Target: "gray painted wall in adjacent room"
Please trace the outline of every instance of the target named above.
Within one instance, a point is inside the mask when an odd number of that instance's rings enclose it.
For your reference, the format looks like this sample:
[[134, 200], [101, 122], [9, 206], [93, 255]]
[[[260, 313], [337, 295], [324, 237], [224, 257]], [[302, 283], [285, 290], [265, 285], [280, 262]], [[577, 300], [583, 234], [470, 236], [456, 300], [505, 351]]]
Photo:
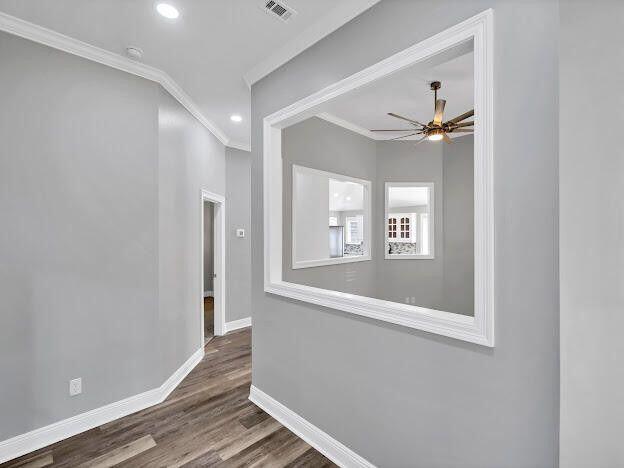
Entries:
[[214, 256], [214, 207], [213, 203], [205, 201], [203, 206], [204, 226], [204, 239], [203, 241], [204, 255], [203, 263], [204, 267], [204, 283], [203, 288], [204, 292], [213, 292]]
[[[159, 386], [200, 346], [200, 196], [200, 185], [220, 193], [225, 193], [224, 147], [154, 82], [0, 32], [0, 215], [3, 221], [0, 237], [0, 415], [0, 441]], [[78, 377], [83, 379], [83, 394], [73, 397], [68, 396], [68, 380]]]
[[[474, 315], [474, 187], [473, 160], [474, 148], [472, 135], [453, 139], [453, 144], [422, 143], [416, 146], [411, 142], [377, 142], [377, 172], [378, 184], [376, 194], [376, 202], [382, 213], [385, 205], [385, 182], [434, 182], [434, 202], [435, 258], [419, 260], [386, 260], [382, 254], [377, 256], [377, 298], [406, 303], [406, 297], [414, 297], [416, 305], [467, 315]], [[385, 228], [383, 224], [377, 226], [382, 242]]]
[[[558, 383], [557, 167], [558, 5], [556, 1], [486, 0], [415, 2], [407, 0], [383, 0], [252, 87], [252, 261], [254, 324], [252, 379], [254, 385], [378, 466], [516, 468], [556, 466], [558, 447]], [[490, 349], [263, 293], [262, 117], [490, 7], [495, 9], [494, 103], [495, 119], [495, 268], [496, 348]], [[531, 137], [519, 130], [531, 118]]]
[[[617, 1], [594, 2], [572, 0], [561, 3], [560, 58], [560, 209], [561, 341], [561, 468], [607, 468], [624, 466], [624, 447], [621, 436], [624, 423], [624, 367], [621, 362], [624, 355], [624, 287], [624, 158], [621, 135], [624, 124], [624, 95], [620, 86], [624, 75], [624, 49], [620, 46], [624, 41], [624, 3]], [[599, 119], [586, 119], [581, 133], [578, 126], [579, 109], [596, 108], [596, 98], [601, 95], [604, 105], [600, 106]]]
[[[385, 201], [385, 182], [434, 182], [434, 221], [435, 259], [401, 260], [386, 260], [383, 251], [376, 258], [377, 297], [388, 300], [405, 303], [405, 297], [415, 297], [416, 305], [438, 309], [442, 298], [443, 260], [444, 256], [443, 235], [444, 229], [443, 206], [442, 202], [444, 190], [443, 181], [443, 145], [425, 142], [415, 146], [413, 142], [377, 142], [377, 168], [378, 178], [376, 190], [375, 202], [380, 213], [384, 213]], [[383, 246], [386, 223], [376, 223], [376, 230]]]
[[[368, 261], [292, 270], [292, 163], [303, 166], [372, 181], [374, 187], [376, 174], [376, 164], [375, 141], [344, 129], [319, 118], [311, 118], [283, 130], [283, 184], [284, 190], [283, 211], [283, 277], [285, 281], [368, 296], [374, 296], [376, 291], [374, 261]], [[373, 235], [372, 255], [375, 255], [376, 241]], [[373, 219], [378, 214], [373, 206]]]
[[442, 292], [440, 306], [440, 310], [469, 315], [474, 315], [474, 146], [473, 137], [469, 135], [453, 139], [453, 143], [443, 146], [443, 181], [444, 193], [442, 202], [443, 220], [443, 267]]
[[[228, 264], [226, 273], [227, 277], [227, 287], [226, 322], [251, 317], [251, 183], [251, 157], [250, 152], [226, 147], [226, 231]], [[245, 230], [245, 238], [236, 237], [236, 228], [241, 228]]]

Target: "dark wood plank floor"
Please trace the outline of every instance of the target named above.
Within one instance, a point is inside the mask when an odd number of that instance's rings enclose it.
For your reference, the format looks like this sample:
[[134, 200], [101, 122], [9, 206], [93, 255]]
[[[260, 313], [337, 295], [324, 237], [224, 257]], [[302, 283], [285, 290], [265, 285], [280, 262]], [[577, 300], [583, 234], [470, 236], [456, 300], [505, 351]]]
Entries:
[[2, 465], [0, 467], [111, 467], [204, 467], [208, 466], [225, 467], [255, 466], [274, 467], [331, 467], [336, 466], [248, 400], [251, 371], [251, 330], [245, 329], [211, 340], [205, 347], [206, 356], [202, 361], [163, 403], [104, 425]]
[[214, 297], [204, 297], [204, 342], [206, 343], [212, 339], [214, 335]]

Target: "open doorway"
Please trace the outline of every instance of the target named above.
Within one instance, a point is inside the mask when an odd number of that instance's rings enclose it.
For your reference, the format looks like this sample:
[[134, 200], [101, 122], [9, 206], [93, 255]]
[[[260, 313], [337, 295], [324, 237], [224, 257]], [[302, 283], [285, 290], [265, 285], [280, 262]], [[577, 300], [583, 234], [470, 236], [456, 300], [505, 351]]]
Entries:
[[224, 294], [225, 288], [225, 249], [224, 245], [225, 201], [223, 197], [203, 190], [201, 196], [202, 231], [201, 242], [201, 305], [200, 309], [201, 317], [201, 343], [206, 344], [213, 336], [223, 335], [225, 330]]
[[214, 337], [214, 282], [215, 278], [214, 259], [214, 203], [205, 199], [203, 203], [204, 221], [204, 237], [203, 241], [204, 249], [203, 257], [204, 267], [204, 302], [203, 306], [204, 324], [204, 344]]

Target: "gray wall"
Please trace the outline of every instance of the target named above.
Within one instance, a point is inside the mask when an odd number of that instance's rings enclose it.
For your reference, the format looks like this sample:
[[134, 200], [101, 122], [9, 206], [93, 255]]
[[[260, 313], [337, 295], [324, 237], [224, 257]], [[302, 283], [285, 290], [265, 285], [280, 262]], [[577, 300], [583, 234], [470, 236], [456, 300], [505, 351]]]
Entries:
[[[249, 152], [230, 148], [226, 148], [226, 243], [228, 261], [226, 269], [227, 281], [227, 286], [226, 322], [251, 317], [251, 190], [251, 156]], [[245, 228], [245, 238], [236, 237], [236, 228]]]
[[[254, 315], [253, 384], [377, 465], [387, 467], [541, 467], [557, 465], [558, 420], [557, 135], [557, 94], [558, 78], [557, 50], [558, 4], [550, 1], [492, 0], [417, 2], [409, 0], [384, 0], [252, 87], [252, 264]], [[490, 6], [495, 7], [495, 40], [495, 186], [496, 348], [490, 349], [263, 293], [262, 168], [262, 117], [479, 12]], [[531, 121], [531, 136], [517, 129]]]
[[203, 242], [204, 248], [204, 257], [203, 261], [204, 269], [204, 283], [203, 288], [204, 292], [213, 292], [214, 256], [214, 207], [213, 203], [205, 201], [203, 206], [204, 218], [204, 238]]
[[[223, 194], [225, 187], [224, 147], [155, 83], [0, 32], [0, 215], [3, 221], [0, 236], [0, 441], [158, 386], [201, 345], [199, 301], [200, 281], [200, 185]], [[83, 378], [83, 395], [69, 397], [68, 380], [78, 377]]]
[[217, 194], [225, 194], [225, 147], [164, 90], [159, 87], [158, 116], [158, 222], [159, 312], [162, 383], [203, 343], [201, 323], [203, 287], [200, 276], [202, 265], [201, 211], [202, 207], [201, 190], [206, 189]]
[[463, 314], [474, 315], [474, 144], [472, 135], [453, 139], [453, 144], [443, 146], [443, 186], [444, 190], [443, 201], [443, 267], [442, 294], [440, 304], [441, 310]]
[[[560, 76], [560, 251], [561, 299], [561, 466], [567, 468], [586, 467], [607, 468], [624, 466], [624, 448], [621, 435], [624, 422], [624, 368], [622, 364], [624, 316], [624, 160], [621, 135], [624, 124], [624, 95], [620, 86], [624, 75], [624, 50], [621, 46], [624, 40], [624, 3], [617, 1], [594, 2], [573, 0], [561, 3]], [[579, 109], [597, 109], [598, 119], [583, 119], [583, 132], [579, 134]]]
[[[346, 175], [371, 181], [375, 186], [376, 168], [375, 142], [365, 137], [344, 129], [319, 118], [311, 118], [285, 129], [283, 133], [282, 153], [283, 157], [283, 189], [285, 195], [283, 199], [283, 277], [285, 281], [368, 296], [374, 296], [376, 292], [374, 261], [368, 261], [292, 270], [292, 163], [307, 167]], [[374, 256], [375, 237], [373, 235], [372, 253]], [[376, 217], [375, 205], [371, 216]]]

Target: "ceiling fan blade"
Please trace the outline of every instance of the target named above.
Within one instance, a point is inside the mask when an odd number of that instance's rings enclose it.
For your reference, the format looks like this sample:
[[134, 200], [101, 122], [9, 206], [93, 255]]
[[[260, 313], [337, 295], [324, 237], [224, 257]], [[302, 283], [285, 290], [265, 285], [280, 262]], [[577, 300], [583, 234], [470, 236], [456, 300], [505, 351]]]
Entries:
[[445, 106], [446, 101], [442, 99], [438, 99], [436, 102], [435, 107], [435, 113], [433, 121], [434, 124], [438, 125], [438, 126], [442, 124], [443, 114]]
[[422, 133], [423, 132], [418, 132], [410, 134], [406, 135], [403, 135], [396, 137], [385, 140], [383, 141], [388, 141], [397, 140], [402, 138], [406, 138], [412, 136]]
[[414, 131], [414, 128], [410, 129], [374, 129], [369, 131], [374, 132], [391, 132], [408, 131], [406, 132]]
[[469, 111], [448, 121], [447, 123], [457, 123], [470, 117], [474, 115], [474, 109], [473, 109]]
[[417, 121], [399, 115], [394, 113], [388, 113], [390, 116], [404, 120], [423, 127], [425, 127], [427, 126]]
[[427, 140], [427, 135], [425, 135], [425, 136], [416, 142], [414, 146], [415, 146], [426, 140]]
[[452, 141], [447, 134], [448, 133], [444, 133], [442, 134], [443, 140], [444, 142], [450, 144], [452, 143]]
[[452, 133], [474, 133], [474, 130], [472, 129], [463, 128], [459, 128], [457, 129], [453, 129], [448, 132]]
[[453, 124], [453, 127], [457, 128], [462, 127], [474, 126], [474, 121], [467, 121], [469, 122], [465, 122], [457, 123]]

